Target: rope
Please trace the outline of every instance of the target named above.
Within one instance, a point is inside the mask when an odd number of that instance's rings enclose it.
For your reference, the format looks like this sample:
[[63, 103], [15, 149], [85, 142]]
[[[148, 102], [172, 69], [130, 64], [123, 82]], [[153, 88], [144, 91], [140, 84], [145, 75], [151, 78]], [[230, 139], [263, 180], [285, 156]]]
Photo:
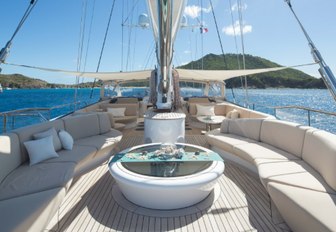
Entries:
[[[241, 42], [242, 49], [243, 61], [243, 68], [245, 71], [246, 67], [245, 56], [245, 51], [243, 31], [243, 24], [242, 7], [241, 0], [237, 0], [238, 9], [239, 21], [240, 28]], [[244, 76], [245, 82], [245, 102], [248, 107], [248, 98], [247, 81], [247, 76]]]
[[[106, 41], [109, 29], [112, 16], [115, 4], [115, 0], [114, 0], [112, 4], [112, 6], [111, 8], [109, 17], [107, 27], [105, 33], [103, 42], [99, 58], [97, 66], [96, 72], [98, 72], [100, 67], [102, 57], [105, 46]], [[93, 95], [93, 91], [96, 80], [96, 78], [95, 78], [92, 85], [90, 96], [91, 99]]]
[[216, 17], [214, 12], [213, 3], [212, 5], [212, 0], [209, 0], [211, 8], [212, 13], [214, 20], [216, 28], [217, 34], [221, 49], [223, 56], [224, 66], [226, 70], [227, 68], [227, 64], [224, 51], [222, 43], [221, 38], [219, 31], [217, 22]]
[[[84, 43], [85, 32], [86, 20], [86, 14], [87, 4], [87, 0], [83, 0], [82, 3], [82, 11], [80, 23], [79, 38], [78, 50], [77, 61], [77, 71], [78, 73], [81, 69], [82, 58]], [[79, 81], [80, 79], [78, 75], [77, 74], [75, 83], [76, 87], [74, 93], [74, 111], [76, 110], [77, 106], [76, 106], [78, 91], [79, 85]]]
[[[0, 50], [0, 66], [3, 62], [4, 64], [7, 56], [8, 56], [12, 42], [15, 37], [25, 22], [36, 5], [38, 1], [39, 0], [31, 0], [25, 12], [18, 25], [10, 39], [6, 44], [5, 47]], [[0, 71], [1, 73], [1, 69], [0, 67]]]
[[28, 17], [33, 9], [36, 5], [38, 1], [38, 0], [34, 1], [36, 0], [31, 0], [29, 5], [26, 10], [18, 25], [11, 38], [9, 41], [10, 42], [12, 41], [18, 32], [21, 28]]

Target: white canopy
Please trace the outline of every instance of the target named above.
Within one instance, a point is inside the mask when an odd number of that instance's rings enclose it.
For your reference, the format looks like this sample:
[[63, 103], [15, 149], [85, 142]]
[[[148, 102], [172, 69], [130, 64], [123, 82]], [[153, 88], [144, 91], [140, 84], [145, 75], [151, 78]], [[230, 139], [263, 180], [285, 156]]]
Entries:
[[[235, 77], [244, 76], [281, 70], [289, 68], [297, 67], [301, 66], [312, 65], [313, 64], [307, 64], [303, 65], [300, 65], [288, 67], [281, 67], [258, 69], [234, 70], [200, 70], [180, 69], [176, 69], [179, 74], [180, 80], [207, 81], [222, 81], [230, 79]], [[25, 65], [10, 64], [6, 63], [9, 65], [30, 68], [36, 69], [44, 71], [57, 72], [72, 76], [86, 77], [91, 78], [95, 78], [99, 79], [103, 81], [129, 81], [136, 80], [136, 81], [149, 79], [151, 74], [152, 70], [137, 71], [129, 72], [80, 72], [63, 70], [37, 67]]]

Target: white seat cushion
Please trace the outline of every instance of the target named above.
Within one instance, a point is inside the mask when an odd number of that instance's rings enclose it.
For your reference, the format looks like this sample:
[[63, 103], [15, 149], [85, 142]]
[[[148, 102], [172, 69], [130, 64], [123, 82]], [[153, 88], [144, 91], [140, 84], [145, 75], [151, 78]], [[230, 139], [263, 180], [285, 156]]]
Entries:
[[68, 162], [69, 163], [42, 163], [32, 166], [27, 165], [29, 164], [22, 165], [14, 171], [8, 175], [0, 185], [0, 200], [12, 198], [24, 195], [38, 192], [48, 190], [53, 188], [64, 187], [68, 188], [73, 176], [75, 165], [76, 164]]
[[238, 144], [234, 145], [233, 149], [233, 153], [242, 158], [252, 163], [253, 164], [258, 164], [257, 159], [259, 159], [263, 161], [268, 160], [272, 161], [275, 160], [295, 160], [299, 159], [298, 157], [291, 154], [282, 150], [276, 148], [270, 145], [263, 143], [250, 143], [248, 144]]
[[335, 192], [324, 180], [316, 171], [305, 162], [301, 160], [295, 161], [276, 161], [260, 164], [258, 166], [258, 172], [262, 183], [266, 187], [269, 182], [275, 182], [284, 184], [322, 192], [334, 193]]
[[225, 134], [221, 133], [219, 128], [214, 130], [207, 132], [206, 134], [206, 138], [209, 144], [230, 153], [233, 153], [233, 147], [236, 145], [247, 144], [255, 141], [252, 140], [247, 138], [232, 134]]
[[293, 231], [317, 232], [318, 231], [336, 231], [336, 222], [335, 218], [336, 212], [336, 195], [319, 192], [277, 183], [272, 182], [268, 184], [268, 191], [272, 199], [279, 210], [282, 216]]

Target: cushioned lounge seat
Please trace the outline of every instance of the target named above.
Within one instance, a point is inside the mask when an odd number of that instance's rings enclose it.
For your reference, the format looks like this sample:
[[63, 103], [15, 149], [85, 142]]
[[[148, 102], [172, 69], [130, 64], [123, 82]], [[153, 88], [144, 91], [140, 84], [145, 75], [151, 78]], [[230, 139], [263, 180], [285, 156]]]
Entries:
[[221, 133], [219, 128], [208, 132], [206, 137], [209, 144], [213, 146], [217, 146], [217, 147], [221, 148], [226, 151], [232, 153], [235, 145], [243, 144], [247, 144], [251, 142], [253, 142], [253, 140], [237, 135], [231, 134], [225, 134], [225, 135]]
[[23, 195], [35, 193], [59, 187], [63, 188], [68, 189], [71, 183], [73, 176], [75, 165], [74, 163], [41, 163], [31, 166], [27, 165], [29, 164], [22, 165], [13, 172], [8, 175], [3, 181], [0, 186], [1, 191], [0, 194], [0, 200], [4, 200], [10, 198], [18, 197]]
[[332, 194], [324, 193], [303, 188], [300, 188], [278, 183], [272, 182], [268, 184], [268, 191], [273, 201], [279, 210], [286, 222], [291, 228], [294, 231], [317, 232], [332, 231], [336, 231], [336, 217], [335, 219], [336, 211], [336, 195]]
[[43, 231], [47, 225], [48, 221], [54, 216], [66, 194], [66, 188], [56, 188], [32, 194], [25, 195], [17, 198], [13, 198], [6, 200], [0, 201], [1, 217], [1, 225], [0, 230], [5, 232], [10, 231], [19, 231], [32, 232]]
[[268, 159], [271, 163], [274, 160], [295, 160], [299, 159], [298, 157], [280, 149], [279, 149], [267, 144], [259, 142], [251, 142], [253, 143], [245, 144], [235, 144], [233, 147], [233, 153], [241, 158], [246, 160], [253, 164], [257, 162], [267, 162]]
[[301, 160], [295, 160], [297, 161], [279, 162], [273, 162], [265, 163], [258, 165], [258, 171], [260, 179], [264, 186], [271, 182], [275, 182], [289, 185], [322, 192], [334, 193], [335, 192], [313, 168], [305, 162]]

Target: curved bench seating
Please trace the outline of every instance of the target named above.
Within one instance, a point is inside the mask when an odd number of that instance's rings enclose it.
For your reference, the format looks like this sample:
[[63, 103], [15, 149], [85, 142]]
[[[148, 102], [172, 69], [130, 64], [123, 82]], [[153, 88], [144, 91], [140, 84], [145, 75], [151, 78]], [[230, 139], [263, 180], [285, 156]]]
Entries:
[[258, 174], [260, 179], [280, 213], [288, 225], [295, 231], [336, 231], [336, 161], [336, 135], [317, 129], [283, 121], [268, 119], [239, 119], [233, 120], [225, 119], [220, 128], [206, 133], [206, 138], [212, 149], [219, 153], [227, 159], [237, 162]]
[[[95, 114], [84, 114], [39, 124], [18, 129], [8, 133], [0, 135], [0, 216], [1, 231], [43, 231], [50, 219], [54, 216], [71, 185], [73, 179], [96, 167], [106, 160], [118, 149], [117, 145], [123, 135], [119, 131], [112, 129], [110, 119], [107, 113], [97, 113]], [[29, 159], [27, 151], [23, 143], [33, 139], [33, 135], [51, 128], [53, 127], [57, 130], [63, 129], [70, 133], [74, 140], [74, 145], [72, 150], [66, 150], [62, 149], [57, 152], [59, 157], [46, 160], [29, 167]]]

